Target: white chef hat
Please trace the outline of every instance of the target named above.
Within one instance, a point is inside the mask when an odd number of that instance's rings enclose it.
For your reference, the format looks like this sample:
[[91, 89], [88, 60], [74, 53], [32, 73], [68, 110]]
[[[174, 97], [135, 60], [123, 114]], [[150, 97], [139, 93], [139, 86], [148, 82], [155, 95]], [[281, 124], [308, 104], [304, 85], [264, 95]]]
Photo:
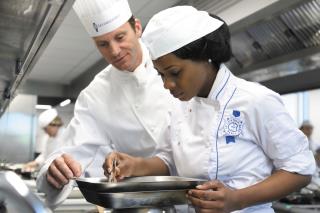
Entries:
[[172, 52], [212, 32], [216, 30], [223, 25], [223, 22], [210, 16], [206, 11], [200, 11], [195, 8], [191, 6], [178, 6], [169, 8], [162, 11], [153, 16], [148, 23], [144, 31], [142, 36], [142, 40], [149, 50], [152, 59], [154, 60], [162, 56]]
[[78, 16], [87, 31], [91, 37], [99, 36], [112, 31], [119, 27], [129, 20], [132, 15], [129, 5], [127, 0], [76, 0], [73, 6], [74, 10]]
[[39, 126], [42, 128], [44, 128], [50, 124], [58, 115], [57, 110], [53, 108], [51, 109], [49, 109], [45, 111], [40, 114], [38, 120], [39, 122]]

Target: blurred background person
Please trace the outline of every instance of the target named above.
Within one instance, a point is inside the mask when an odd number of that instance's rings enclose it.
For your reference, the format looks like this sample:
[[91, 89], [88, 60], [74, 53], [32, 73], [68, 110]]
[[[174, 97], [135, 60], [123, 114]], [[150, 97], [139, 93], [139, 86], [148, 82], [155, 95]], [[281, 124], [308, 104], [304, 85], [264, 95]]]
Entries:
[[60, 118], [56, 109], [50, 109], [41, 113], [38, 120], [40, 128], [44, 130], [44, 131], [48, 136], [47, 140], [45, 141], [40, 141], [46, 144], [40, 156], [39, 154], [36, 159], [25, 164], [23, 168], [23, 171], [33, 171], [39, 168], [44, 162], [48, 156], [59, 148], [66, 145], [66, 140], [63, 140], [62, 137], [64, 130], [62, 119]]
[[45, 149], [47, 140], [49, 139], [49, 135], [45, 132], [43, 128], [42, 128], [38, 125], [37, 129], [35, 145], [34, 154], [33, 159], [36, 159]]
[[315, 155], [316, 153], [316, 152], [319, 148], [320, 150], [320, 144], [315, 141], [312, 140], [313, 126], [309, 120], [304, 120], [306, 121], [303, 121], [299, 129], [307, 136], [309, 143], [310, 148]]
[[319, 175], [320, 157], [320, 144], [312, 140], [313, 127], [312, 123], [308, 120], [304, 120], [306, 121], [303, 121], [299, 129], [306, 135], [308, 139], [309, 145], [310, 150], [312, 151], [316, 161], [317, 167], [315, 172], [312, 176], [311, 182], [305, 187], [303, 189], [302, 188], [300, 192], [302, 195], [319, 194], [320, 194], [320, 179]]

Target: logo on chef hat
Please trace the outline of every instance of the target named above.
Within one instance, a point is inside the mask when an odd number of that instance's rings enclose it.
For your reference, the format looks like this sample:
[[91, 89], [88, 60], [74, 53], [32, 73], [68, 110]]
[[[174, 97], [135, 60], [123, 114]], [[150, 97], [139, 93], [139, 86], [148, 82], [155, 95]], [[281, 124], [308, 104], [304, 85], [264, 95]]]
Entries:
[[232, 115], [228, 116], [225, 120], [224, 129], [225, 134], [229, 136], [237, 136], [241, 134], [242, 132], [243, 127], [244, 123], [241, 119], [240, 116], [240, 111], [234, 110]]
[[98, 32], [98, 25], [95, 23], [93, 23], [93, 26], [96, 32]]

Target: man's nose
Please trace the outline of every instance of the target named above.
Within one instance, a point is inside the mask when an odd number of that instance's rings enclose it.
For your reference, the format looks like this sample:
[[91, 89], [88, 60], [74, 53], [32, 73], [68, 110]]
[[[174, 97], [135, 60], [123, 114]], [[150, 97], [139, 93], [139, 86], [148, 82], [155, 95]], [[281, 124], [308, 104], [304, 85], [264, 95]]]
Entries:
[[120, 46], [118, 45], [120, 44], [115, 43], [111, 43], [110, 46], [110, 51], [113, 56], [118, 56], [121, 50]]

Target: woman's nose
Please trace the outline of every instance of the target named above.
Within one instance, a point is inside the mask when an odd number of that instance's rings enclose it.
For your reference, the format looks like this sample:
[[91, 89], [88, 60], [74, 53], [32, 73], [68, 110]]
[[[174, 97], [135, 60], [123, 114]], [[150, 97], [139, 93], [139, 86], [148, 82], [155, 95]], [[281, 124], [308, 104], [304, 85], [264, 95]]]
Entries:
[[163, 82], [164, 80], [164, 88], [167, 89], [171, 90], [175, 88], [176, 84], [175, 83], [172, 79], [168, 78], [164, 78]]

